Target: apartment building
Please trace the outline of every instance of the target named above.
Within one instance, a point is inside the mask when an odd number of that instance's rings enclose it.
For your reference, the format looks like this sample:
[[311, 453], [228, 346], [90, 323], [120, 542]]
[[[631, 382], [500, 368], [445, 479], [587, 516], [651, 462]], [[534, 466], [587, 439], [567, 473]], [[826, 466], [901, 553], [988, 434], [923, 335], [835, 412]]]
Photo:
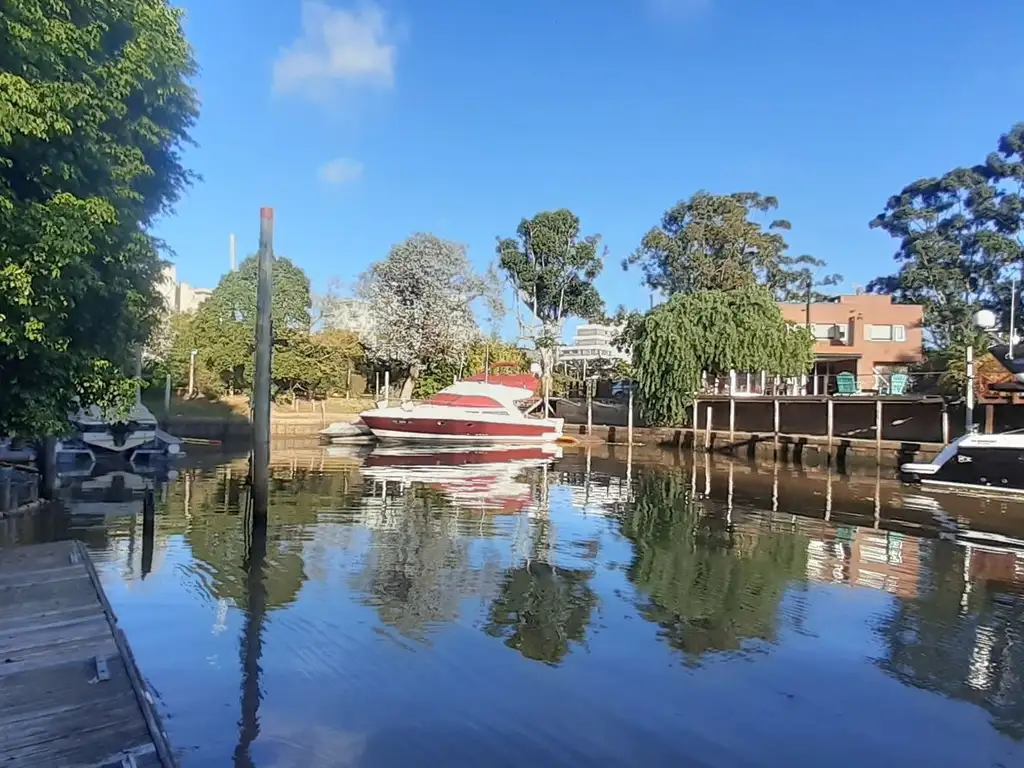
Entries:
[[562, 363], [591, 365], [600, 360], [615, 362], [619, 360], [628, 361], [631, 357], [614, 346], [614, 340], [622, 331], [621, 327], [613, 325], [591, 323], [578, 325], [572, 344], [561, 346], [558, 351], [558, 362]]
[[838, 373], [847, 372], [855, 374], [862, 389], [876, 388], [878, 380], [923, 360], [923, 307], [919, 305], [894, 304], [888, 295], [860, 293], [840, 296], [832, 301], [811, 303], [808, 319], [807, 305], [802, 303], [779, 303], [784, 319], [800, 324], [809, 323], [816, 340], [813, 374], [808, 385], [808, 393], [826, 393]]
[[175, 265], [169, 265], [163, 269], [162, 277], [156, 288], [163, 300], [166, 310], [170, 312], [194, 312], [212, 293], [212, 289], [194, 287], [186, 282], [177, 280]]

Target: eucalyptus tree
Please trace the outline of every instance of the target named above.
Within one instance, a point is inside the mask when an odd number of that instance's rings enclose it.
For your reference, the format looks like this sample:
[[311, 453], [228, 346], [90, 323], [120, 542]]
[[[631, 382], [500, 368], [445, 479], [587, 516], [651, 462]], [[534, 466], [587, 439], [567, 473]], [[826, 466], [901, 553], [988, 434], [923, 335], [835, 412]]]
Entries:
[[[556, 347], [561, 341], [565, 320], [570, 317], [589, 319], [603, 317], [604, 305], [593, 283], [603, 267], [599, 235], [581, 236], [579, 218], [567, 209], [537, 213], [532, 219], [522, 219], [513, 238], [499, 238], [496, 249], [500, 268], [515, 292], [521, 337], [533, 343], [539, 354], [545, 391], [549, 391]], [[527, 318], [522, 315], [522, 306], [529, 312]]]
[[806, 298], [809, 286], [837, 284], [841, 279], [839, 275], [817, 275], [826, 262], [809, 255], [794, 256], [788, 253], [788, 245], [782, 233], [791, 229], [790, 222], [780, 219], [769, 220], [766, 225], [752, 218], [759, 214], [769, 214], [778, 207], [778, 199], [753, 192], [716, 195], [701, 191], [666, 211], [659, 226], [651, 229], [642, 239], [639, 248], [622, 262], [625, 270], [638, 264], [648, 288], [665, 296], [709, 290], [735, 290], [760, 285], [768, 288], [777, 299], [783, 301]]

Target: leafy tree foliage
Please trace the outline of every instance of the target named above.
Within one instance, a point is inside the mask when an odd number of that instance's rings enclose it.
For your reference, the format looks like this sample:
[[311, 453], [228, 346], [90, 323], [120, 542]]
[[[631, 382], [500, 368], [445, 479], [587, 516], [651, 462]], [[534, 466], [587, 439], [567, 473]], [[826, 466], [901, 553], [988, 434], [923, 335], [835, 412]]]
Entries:
[[543, 375], [549, 378], [553, 369], [554, 347], [560, 342], [565, 318], [572, 316], [587, 319], [602, 317], [604, 305], [593, 283], [603, 268], [603, 258], [598, 252], [600, 235], [581, 236], [579, 218], [566, 208], [538, 214], [531, 219], [523, 219], [518, 226], [515, 238], [499, 238], [496, 248], [500, 266], [517, 297], [532, 315], [533, 321], [526, 323], [520, 318], [521, 334], [533, 342], [540, 351]]
[[772, 220], [766, 228], [750, 217], [758, 213], [766, 214], [778, 208], [778, 199], [753, 192], [716, 195], [701, 191], [671, 208], [664, 215], [660, 226], [652, 229], [644, 236], [638, 249], [623, 262], [624, 269], [639, 264], [648, 287], [667, 296], [710, 290], [736, 290], [758, 285], [766, 286], [778, 300], [789, 301], [806, 298], [809, 288], [817, 285], [834, 285], [840, 281], [840, 275], [815, 276], [825, 262], [808, 255], [794, 256], [787, 253], [788, 246], [781, 232], [792, 228], [788, 221]]
[[123, 377], [135, 347], [149, 339], [159, 304], [154, 287], [160, 271], [159, 244], [146, 230], [155, 216], [170, 209], [190, 179], [179, 154], [198, 113], [197, 97], [187, 81], [196, 69], [181, 27], [181, 13], [162, 0], [70, 0], [58, 3], [41, 0], [4, 0], [0, 5], [0, 233], [0, 359], [4, 396], [0, 402], [0, 433], [37, 436], [64, 430], [76, 396], [107, 408], [131, 401], [132, 384]]
[[402, 396], [403, 400], [411, 397], [415, 383], [427, 363], [440, 360], [456, 366], [464, 358], [470, 346], [479, 335], [473, 314], [473, 302], [484, 298], [495, 313], [500, 311], [500, 299], [493, 279], [477, 274], [468, 260], [464, 246], [427, 234], [417, 234], [392, 248], [387, 257], [371, 266], [361, 279], [358, 293], [369, 305], [369, 327], [364, 340], [370, 357], [382, 363], [396, 367], [408, 373]]
[[730, 371], [764, 371], [773, 375], [795, 375], [806, 373], [812, 362], [813, 337], [807, 328], [786, 323], [770, 291], [760, 286], [727, 291], [712, 290], [676, 295], [643, 316], [636, 315], [631, 319], [624, 335], [633, 351], [633, 366], [640, 414], [650, 424], [677, 425], [686, 421], [686, 413], [700, 387], [702, 372], [725, 376]]
[[[193, 322], [194, 341], [200, 364], [215, 375], [229, 392], [240, 392], [251, 388], [254, 361], [258, 264], [257, 256], [250, 256], [241, 263], [237, 270], [224, 275], [212, 294], [200, 307]], [[274, 353], [272, 360], [272, 376], [278, 389], [283, 381], [293, 381], [295, 370], [295, 354], [288, 349], [289, 345], [300, 343], [309, 335], [311, 299], [309, 280], [303, 270], [284, 257], [276, 257], [273, 268], [273, 294], [271, 307]]]
[[971, 318], [978, 309], [990, 308], [1005, 316], [1009, 309], [1009, 281], [1024, 271], [1024, 124], [1017, 125], [1000, 139], [997, 151], [989, 155], [985, 162], [969, 168], [956, 168], [938, 177], [917, 180], [889, 199], [883, 211], [871, 221], [871, 227], [881, 229], [900, 241], [895, 257], [900, 267], [895, 274], [877, 279], [868, 286], [873, 291], [892, 294], [898, 302], [921, 304], [925, 309], [926, 343], [936, 350], [961, 349], [977, 335]]
[[491, 373], [506, 374], [529, 373], [530, 362], [524, 350], [514, 345], [488, 339], [477, 339], [469, 347], [464, 358], [456, 363], [441, 359], [432, 361], [425, 366], [422, 376], [416, 382], [415, 396], [419, 398], [429, 397], [457, 380], [483, 372], [486, 365]]

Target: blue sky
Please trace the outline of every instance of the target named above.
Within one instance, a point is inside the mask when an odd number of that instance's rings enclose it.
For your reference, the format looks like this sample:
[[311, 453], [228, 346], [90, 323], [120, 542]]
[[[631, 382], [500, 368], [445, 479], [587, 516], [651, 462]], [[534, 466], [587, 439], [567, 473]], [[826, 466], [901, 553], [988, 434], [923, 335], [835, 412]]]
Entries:
[[1024, 119], [1024, 65], [1006, 33], [1024, 28], [1024, 4], [947, 0], [765, 3], [752, 0], [525, 0], [507, 4], [477, 0], [390, 0], [378, 3], [304, 2], [300, 0], [184, 0], [186, 29], [202, 71], [196, 82], [203, 108], [185, 163], [205, 177], [156, 229], [174, 250], [179, 279], [212, 287], [227, 268], [229, 232], [237, 233], [240, 256], [256, 249], [260, 205], [276, 208], [276, 251], [303, 266], [318, 289], [334, 276], [348, 283], [409, 233], [425, 231], [465, 243], [481, 268], [493, 259], [496, 235], [512, 235], [521, 217], [564, 206], [580, 215], [586, 233], [600, 233], [611, 252], [598, 285], [608, 305], [647, 306], [638, 272], [622, 273], [619, 263], [669, 206], [701, 188], [720, 193], [754, 190], [780, 198], [780, 215], [792, 221], [791, 250], [825, 258], [850, 287], [892, 270], [893, 241], [866, 226], [892, 193], [917, 178], [982, 160], [1012, 123]]

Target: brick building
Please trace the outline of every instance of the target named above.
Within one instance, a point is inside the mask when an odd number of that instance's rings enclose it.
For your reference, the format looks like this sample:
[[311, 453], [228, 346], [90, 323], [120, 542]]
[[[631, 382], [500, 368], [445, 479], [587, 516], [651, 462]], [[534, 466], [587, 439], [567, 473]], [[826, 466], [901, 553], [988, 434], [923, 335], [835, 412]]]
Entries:
[[[923, 307], [919, 305], [894, 304], [888, 295], [860, 293], [839, 296], [834, 301], [811, 303], [809, 321], [816, 339], [813, 375], [808, 384], [808, 393], [824, 393], [834, 387], [835, 375], [842, 372], [854, 373], [862, 389], [877, 389], [881, 379], [894, 372], [906, 370], [907, 365], [923, 361]], [[784, 319], [801, 324], [808, 322], [807, 305], [802, 303], [779, 303]]]

